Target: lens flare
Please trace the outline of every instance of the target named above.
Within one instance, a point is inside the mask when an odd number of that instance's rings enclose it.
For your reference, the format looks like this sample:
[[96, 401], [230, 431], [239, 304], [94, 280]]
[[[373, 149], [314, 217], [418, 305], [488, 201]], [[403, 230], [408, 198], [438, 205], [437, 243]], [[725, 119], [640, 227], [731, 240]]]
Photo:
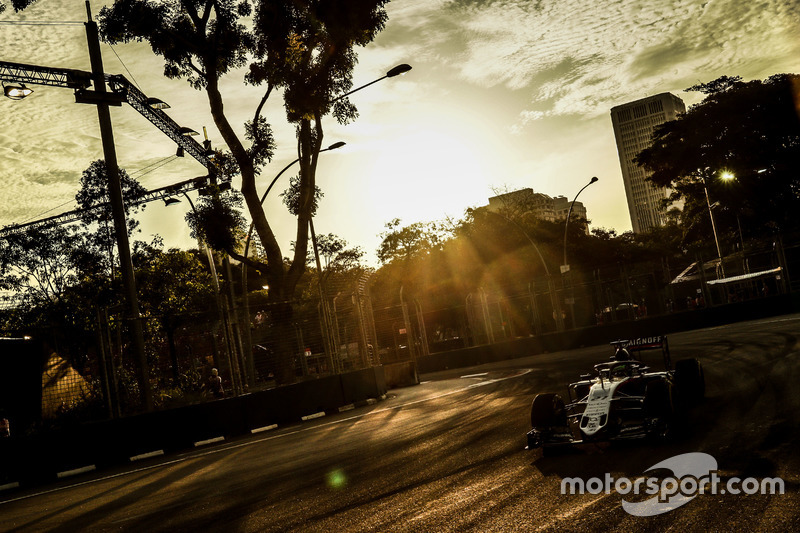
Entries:
[[338, 468], [331, 471], [326, 474], [326, 483], [329, 488], [336, 490], [343, 488], [347, 483], [347, 479], [345, 474], [343, 470]]

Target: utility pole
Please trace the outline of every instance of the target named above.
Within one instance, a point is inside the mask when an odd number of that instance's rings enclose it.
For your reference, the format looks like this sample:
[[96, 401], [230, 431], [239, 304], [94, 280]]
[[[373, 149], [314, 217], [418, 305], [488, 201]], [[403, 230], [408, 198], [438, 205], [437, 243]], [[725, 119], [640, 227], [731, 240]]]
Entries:
[[109, 181], [108, 186], [123, 281], [128, 307], [128, 317], [136, 362], [143, 406], [148, 411], [154, 410], [147, 362], [144, 349], [143, 331], [127, 230], [122, 192], [109, 109], [109, 102], [114, 100], [111, 94], [107, 93], [99, 40], [98, 25], [92, 20], [90, 2], [86, 0], [87, 13], [86, 32], [96, 99], [95, 103], [98, 113], [104, 157]]

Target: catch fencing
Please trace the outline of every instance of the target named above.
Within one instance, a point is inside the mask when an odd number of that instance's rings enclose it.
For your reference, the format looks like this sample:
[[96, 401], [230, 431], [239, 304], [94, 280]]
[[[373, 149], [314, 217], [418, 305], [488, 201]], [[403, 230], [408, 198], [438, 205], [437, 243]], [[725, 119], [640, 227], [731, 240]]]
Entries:
[[[624, 265], [570, 272], [565, 276], [524, 280], [511, 287], [482, 287], [449, 303], [433, 302], [415, 294], [371, 295], [369, 275], [345, 282], [323, 279], [316, 298], [276, 303], [252, 297], [246, 300], [220, 298], [217, 309], [199, 309], [166, 322], [162, 317], [142, 318], [146, 337], [148, 370], [155, 406], [159, 409], [217, 399], [210, 383], [213, 368], [219, 371], [225, 396], [245, 394], [291, 381], [306, 380], [383, 364], [412, 361], [433, 353], [662, 314], [679, 312], [785, 293], [800, 288], [790, 275], [800, 261], [800, 247], [782, 247], [777, 244], [750, 247], [747, 254], [731, 255], [721, 264], [713, 258], [698, 257], [690, 264], [671, 265], [665, 259], [657, 263]], [[42, 368], [42, 413], [44, 421], [86, 420], [125, 416], [142, 410], [137, 367], [128, 345], [129, 322], [119, 309], [101, 309], [97, 314], [95, 338], [75, 340], [57, 325], [44, 335], [48, 340]]]

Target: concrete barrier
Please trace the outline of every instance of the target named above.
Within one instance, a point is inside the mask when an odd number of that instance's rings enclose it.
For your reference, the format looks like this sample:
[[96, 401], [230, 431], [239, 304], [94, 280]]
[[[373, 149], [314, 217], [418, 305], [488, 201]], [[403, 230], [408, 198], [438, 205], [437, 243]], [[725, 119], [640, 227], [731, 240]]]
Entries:
[[154, 456], [216, 442], [236, 436], [252, 434], [250, 430], [298, 422], [322, 412], [338, 412], [338, 408], [371, 399], [381, 398], [387, 393], [383, 367], [374, 367], [337, 375], [328, 376], [232, 398], [228, 398], [168, 410], [145, 413], [125, 418], [75, 425], [30, 436], [17, 435], [0, 440], [0, 485], [29, 485], [52, 481], [61, 476], [82, 473], [106, 466], [129, 462], [131, 457]]
[[416, 362], [412, 361], [401, 362], [385, 364], [383, 366], [386, 384], [389, 389], [400, 387], [415, 385], [419, 384], [419, 379]]
[[417, 358], [418, 372], [425, 373], [460, 368], [556, 351], [606, 344], [612, 340], [659, 335], [781, 315], [800, 311], [800, 295], [787, 294], [696, 310], [644, 318], [638, 320], [617, 322], [604, 325], [517, 339], [499, 343], [430, 354]]

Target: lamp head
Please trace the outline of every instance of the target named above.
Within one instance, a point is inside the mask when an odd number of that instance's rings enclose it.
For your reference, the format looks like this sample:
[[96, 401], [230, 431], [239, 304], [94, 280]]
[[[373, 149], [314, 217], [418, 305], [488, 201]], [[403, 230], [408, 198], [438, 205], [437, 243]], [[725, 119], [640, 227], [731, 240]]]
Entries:
[[592, 184], [600, 180], [595, 176], [596, 177], [592, 177], [590, 181], [590, 184]]
[[157, 109], [161, 110], [165, 109], [169, 109], [171, 107], [167, 103], [157, 98], [149, 97], [146, 101], [148, 106], [153, 109]]
[[413, 68], [407, 64], [401, 64], [389, 70], [386, 74], [387, 77], [394, 77], [398, 75], [402, 74], [411, 70]]
[[15, 100], [19, 100], [23, 99], [31, 94], [34, 91], [23, 84], [19, 85], [4, 85], [4, 95], [10, 99]]

